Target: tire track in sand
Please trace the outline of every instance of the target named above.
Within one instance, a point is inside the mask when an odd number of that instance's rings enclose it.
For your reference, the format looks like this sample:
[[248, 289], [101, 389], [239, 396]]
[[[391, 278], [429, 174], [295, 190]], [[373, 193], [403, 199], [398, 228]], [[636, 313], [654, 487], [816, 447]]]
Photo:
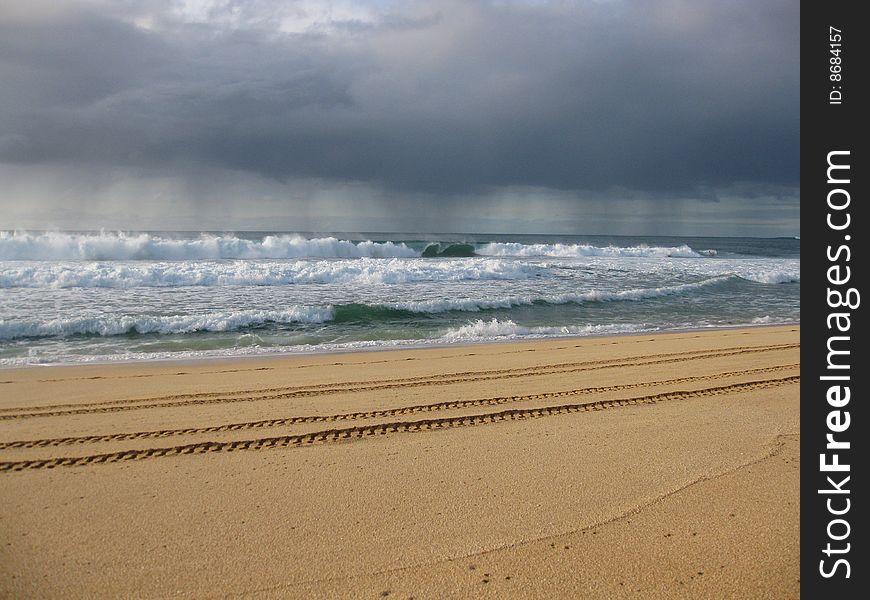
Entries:
[[778, 372], [801, 367], [799, 363], [695, 376], [689, 376], [664, 380], [582, 388], [563, 391], [468, 400], [458, 400], [380, 410], [326, 415], [295, 416], [212, 426], [68, 437], [0, 442], [0, 450], [11, 449], [25, 449], [143, 439], [159, 439], [176, 436], [248, 430], [308, 423], [348, 421], [379, 418], [480, 406], [494, 406], [515, 402], [532, 401], [666, 385], [721, 379], [732, 377]]
[[315, 444], [330, 443], [373, 436], [488, 424], [511, 420], [522, 420], [569, 413], [608, 409], [643, 404], [653, 404], [670, 400], [717, 396], [759, 389], [779, 387], [800, 382], [800, 375], [781, 378], [753, 381], [688, 391], [678, 391], [659, 394], [529, 409], [511, 409], [494, 413], [409, 421], [405, 421], [327, 430], [312, 433], [223, 442], [205, 442], [169, 447], [139, 449], [84, 456], [0, 462], [0, 472], [7, 472], [114, 463], [125, 461], [142, 460], [181, 455], [268, 449], [282, 447], [297, 447]]

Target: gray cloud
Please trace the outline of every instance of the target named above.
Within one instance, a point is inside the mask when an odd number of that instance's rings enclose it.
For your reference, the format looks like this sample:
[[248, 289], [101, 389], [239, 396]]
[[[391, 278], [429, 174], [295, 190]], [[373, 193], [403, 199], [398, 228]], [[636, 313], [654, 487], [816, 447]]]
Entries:
[[[165, 1], [106, 3], [93, 0], [65, 3], [64, 9], [22, 8], [0, 20], [0, 162], [23, 171], [75, 168], [84, 178], [97, 171], [156, 173], [160, 177], [193, 180], [217, 172], [260, 183], [236, 192], [243, 199], [263, 188], [287, 187], [287, 203], [298, 207], [315, 197], [289, 193], [302, 189], [364, 185], [370, 210], [434, 202], [447, 209], [466, 207], [469, 197], [488, 201], [490, 208], [516, 188], [547, 190], [540, 198], [571, 198], [581, 216], [584, 199], [621, 198], [673, 209], [673, 200], [710, 201], [747, 212], [753, 195], [794, 210], [797, 202], [799, 135], [798, 6], [792, 1], [524, 2], [349, 3], [216, 0], [197, 12], [183, 3]], [[197, 181], [188, 181], [188, 189], [204, 189]]]

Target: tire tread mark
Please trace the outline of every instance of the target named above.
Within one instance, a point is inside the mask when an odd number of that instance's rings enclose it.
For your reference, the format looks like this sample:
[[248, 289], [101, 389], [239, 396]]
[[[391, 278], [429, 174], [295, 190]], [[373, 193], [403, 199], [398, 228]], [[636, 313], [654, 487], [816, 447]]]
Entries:
[[258, 439], [221, 442], [213, 441], [182, 445], [170, 448], [149, 448], [83, 456], [0, 462], [0, 472], [49, 469], [64, 466], [78, 466], [155, 458], [169, 455], [182, 454], [224, 452], [278, 447], [300, 446], [387, 434], [388, 430], [401, 433], [437, 428], [472, 426], [506, 420], [522, 420], [569, 413], [645, 404], [654, 404], [662, 401], [716, 396], [753, 390], [771, 388], [800, 382], [800, 375], [788, 377], [747, 382], [687, 391], [678, 391], [619, 399], [560, 405], [533, 409], [510, 409], [494, 413], [367, 425]]
[[531, 401], [598, 393], [612, 392], [651, 386], [680, 384], [698, 381], [707, 381], [731, 377], [775, 372], [798, 368], [800, 363], [789, 364], [696, 376], [690, 376], [658, 381], [590, 387], [561, 391], [470, 400], [458, 400], [380, 410], [326, 415], [295, 416], [213, 426], [133, 432], [31, 440], [0, 442], [0, 450], [13, 449], [27, 449], [93, 443], [164, 438], [173, 436], [192, 435], [246, 430], [309, 423], [346, 421], [396, 416], [415, 413], [458, 409], [476, 406], [492, 406], [514, 402]]

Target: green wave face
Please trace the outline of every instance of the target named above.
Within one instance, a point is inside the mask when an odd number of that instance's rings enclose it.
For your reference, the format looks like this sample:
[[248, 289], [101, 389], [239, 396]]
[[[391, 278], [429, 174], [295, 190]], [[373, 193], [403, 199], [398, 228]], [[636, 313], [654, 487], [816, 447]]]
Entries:
[[471, 257], [476, 256], [474, 245], [461, 243], [446, 244], [438, 243], [431, 243], [422, 251], [422, 257], [427, 258], [452, 257]]

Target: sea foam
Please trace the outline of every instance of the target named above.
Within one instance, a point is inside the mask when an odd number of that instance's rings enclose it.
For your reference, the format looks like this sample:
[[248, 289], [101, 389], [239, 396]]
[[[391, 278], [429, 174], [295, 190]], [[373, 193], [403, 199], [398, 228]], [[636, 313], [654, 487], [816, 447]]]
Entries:
[[659, 297], [683, 294], [730, 280], [732, 276], [719, 276], [696, 282], [669, 286], [629, 289], [617, 291], [605, 291], [593, 290], [575, 294], [529, 295], [525, 296], [517, 295], [498, 298], [478, 299], [444, 299], [388, 303], [383, 305], [398, 310], [422, 313], [438, 313], [452, 311], [476, 312], [485, 310], [537, 304], [579, 304], [589, 302], [628, 301], [640, 301]]
[[506, 338], [529, 338], [586, 335], [601, 335], [647, 331], [655, 329], [644, 324], [622, 324], [569, 326], [543, 326], [531, 327], [519, 325], [511, 320], [500, 320], [494, 318], [490, 320], [477, 320], [456, 328], [452, 328], [440, 335], [438, 339], [447, 342], [477, 341], [494, 340]]
[[211, 286], [276, 286], [294, 284], [397, 284], [428, 281], [505, 280], [526, 279], [541, 271], [541, 267], [502, 259], [455, 259], [447, 261], [435, 261], [424, 259], [384, 259], [361, 258], [352, 260], [317, 259], [311, 260], [242, 260], [220, 261], [211, 260], [159, 261], [62, 261], [58, 262], [12, 261], [0, 262], [0, 288], [113, 288]]
[[[356, 242], [331, 237], [307, 238], [297, 234], [266, 235], [260, 239], [250, 239], [230, 234], [220, 235], [204, 233], [195, 238], [189, 239], [146, 233], [109, 232], [89, 233], [0, 231], [0, 260], [96, 260], [101, 261], [124, 260], [173, 260], [325, 258], [408, 258], [425, 256], [466, 256], [470, 253], [483, 256], [520, 257], [594, 257], [598, 256], [678, 258], [698, 257], [702, 256], [687, 245], [671, 247], [639, 246], [623, 247], [613, 246], [599, 247], [587, 244], [530, 244], [493, 242], [476, 247], [470, 244], [446, 244], [442, 250], [439, 243], [428, 244], [425, 249], [417, 250], [404, 243], [364, 241]], [[715, 251], [702, 251], [708, 256]], [[462, 253], [450, 251], [462, 248]]]
[[285, 310], [270, 311], [266, 310], [221, 311], [205, 314], [155, 316], [151, 315], [135, 316], [94, 316], [40, 320], [31, 319], [17, 320], [0, 320], [0, 340], [34, 337], [67, 337], [79, 335], [113, 336], [132, 333], [147, 334], [180, 334], [206, 331], [215, 332], [235, 331], [269, 323], [321, 323], [332, 319], [334, 314], [331, 306], [323, 307], [296, 306]]
[[179, 239], [144, 233], [105, 232], [97, 234], [51, 232], [41, 233], [19, 232], [0, 232], [0, 260], [182, 260], [300, 258], [311, 257], [330, 258], [393, 257], [417, 257], [420, 253], [401, 243], [364, 241], [356, 243], [331, 237], [308, 239], [298, 235], [268, 235], [257, 241], [230, 235], [201, 234], [197, 239]]
[[510, 256], [531, 257], [535, 256], [568, 258], [583, 257], [596, 257], [600, 256], [619, 257], [695, 258], [702, 256], [687, 245], [672, 247], [656, 247], [642, 246], [622, 247], [612, 246], [600, 247], [587, 244], [523, 244], [515, 242], [506, 243], [488, 243], [477, 250], [478, 255], [495, 256]]
[[182, 315], [107, 315], [47, 319], [41, 320], [36, 318], [0, 320], [0, 340], [34, 337], [67, 337], [81, 335], [112, 336], [131, 334], [178, 334], [198, 332], [216, 332], [239, 331], [266, 324], [321, 323], [335, 320], [337, 313], [342, 315], [341, 321], [367, 321], [389, 318], [394, 310], [415, 313], [477, 312], [495, 309], [507, 309], [517, 306], [540, 304], [578, 304], [586, 302], [637, 301], [664, 296], [689, 293], [700, 288], [727, 281], [728, 277], [718, 277], [692, 283], [652, 288], [641, 288], [610, 292], [594, 290], [578, 294], [511, 296], [497, 298], [441, 299], [371, 304], [311, 306], [294, 306], [284, 310], [262, 310], [216, 311], [211, 313]]

